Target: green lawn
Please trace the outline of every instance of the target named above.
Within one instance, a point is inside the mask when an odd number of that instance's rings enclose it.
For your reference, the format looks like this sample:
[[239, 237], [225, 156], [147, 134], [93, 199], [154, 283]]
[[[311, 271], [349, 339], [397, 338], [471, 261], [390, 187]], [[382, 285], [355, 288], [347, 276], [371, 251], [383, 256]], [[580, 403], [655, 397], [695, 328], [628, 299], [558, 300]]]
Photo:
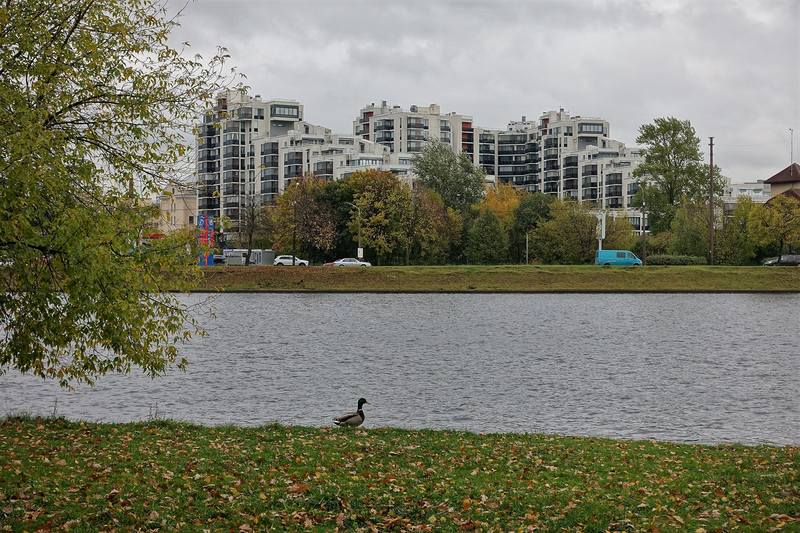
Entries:
[[800, 447], [704, 446], [552, 436], [379, 429], [354, 430], [272, 426], [256, 428], [218, 427], [212, 428], [169, 422], [112, 425], [37, 419], [11, 419], [0, 423], [0, 529], [19, 531], [68, 527], [76, 531], [165, 529], [246, 531], [269, 528], [280, 529], [467, 530], [471, 529], [561, 531], [743, 531], [798, 530], [800, 526]]
[[215, 267], [203, 269], [203, 277], [197, 289], [214, 291], [237, 290], [292, 291], [343, 291], [434, 292], [445, 291], [470, 292], [627, 291], [800, 291], [800, 267], [726, 267], [688, 266], [673, 267], [657, 266], [639, 268], [614, 268], [591, 266], [547, 266], [501, 265], [497, 266], [430, 266], [354, 268], [253, 266], [249, 267]]

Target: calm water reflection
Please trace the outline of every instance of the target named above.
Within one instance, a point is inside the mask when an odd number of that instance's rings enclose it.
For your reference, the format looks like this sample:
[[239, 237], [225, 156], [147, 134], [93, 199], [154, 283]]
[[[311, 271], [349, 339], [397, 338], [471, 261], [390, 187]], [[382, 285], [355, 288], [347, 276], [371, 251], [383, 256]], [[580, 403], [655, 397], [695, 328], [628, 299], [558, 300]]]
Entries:
[[12, 373], [0, 377], [0, 412], [49, 413], [58, 397], [58, 413], [74, 418], [110, 421], [142, 420], [157, 405], [160, 415], [210, 424], [229, 423], [252, 425], [275, 421], [291, 424], [327, 425], [331, 417], [353, 408], [359, 395], [368, 398], [366, 426], [457, 428], [479, 431], [545, 432], [698, 442], [800, 443], [800, 362], [798, 342], [800, 295], [335, 295], [227, 294], [211, 299], [217, 318], [203, 317], [210, 335], [183, 347], [191, 366], [185, 374], [176, 371], [155, 381], [137, 374], [102, 378], [97, 386], [66, 393], [52, 384]]

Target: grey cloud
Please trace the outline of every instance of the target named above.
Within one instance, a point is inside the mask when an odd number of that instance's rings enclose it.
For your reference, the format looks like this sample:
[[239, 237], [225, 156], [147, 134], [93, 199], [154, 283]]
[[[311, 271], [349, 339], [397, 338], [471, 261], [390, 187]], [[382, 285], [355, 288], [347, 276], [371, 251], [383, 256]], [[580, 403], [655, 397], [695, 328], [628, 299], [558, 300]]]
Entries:
[[658, 116], [672, 115], [691, 120], [704, 142], [714, 134], [718, 151], [714, 160], [735, 180], [766, 178], [789, 163], [788, 127], [797, 129], [796, 145], [800, 145], [800, 38], [795, 26], [800, 20], [800, 0], [666, 0], [428, 1], [297, 0], [293, 1], [195, 0], [188, 5], [175, 41], [189, 40], [200, 53], [210, 54], [217, 45], [225, 46], [255, 92], [267, 97], [292, 97], [304, 102], [307, 120], [347, 132], [361, 106], [384, 99], [400, 105], [439, 103], [443, 110], [471, 114], [479, 126], [503, 127], [508, 120], [537, 116], [542, 111], [563, 107], [576, 114], [602, 116], [611, 122], [613, 136], [634, 146], [638, 126]]

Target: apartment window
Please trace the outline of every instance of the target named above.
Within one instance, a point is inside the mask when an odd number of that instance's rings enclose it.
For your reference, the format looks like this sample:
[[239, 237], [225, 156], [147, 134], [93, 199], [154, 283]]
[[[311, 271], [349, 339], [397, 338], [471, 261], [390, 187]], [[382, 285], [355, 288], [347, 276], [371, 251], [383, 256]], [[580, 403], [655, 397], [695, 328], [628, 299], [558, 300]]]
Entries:
[[271, 116], [276, 117], [274, 116], [284, 117], [295, 118], [299, 117], [299, 107], [292, 106], [280, 105], [276, 104], [271, 106]]
[[190, 225], [193, 225], [194, 223], [194, 217], [195, 216], [191, 215], [188, 217], [188, 221]]
[[602, 134], [604, 130], [602, 123], [581, 123], [578, 125], [579, 133], [595, 133]]

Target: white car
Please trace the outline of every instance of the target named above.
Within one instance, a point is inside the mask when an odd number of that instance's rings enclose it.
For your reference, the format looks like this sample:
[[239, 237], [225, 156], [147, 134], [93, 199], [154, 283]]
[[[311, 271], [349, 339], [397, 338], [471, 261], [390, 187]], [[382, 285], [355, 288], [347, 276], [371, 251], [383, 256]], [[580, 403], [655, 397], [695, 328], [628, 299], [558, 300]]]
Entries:
[[[274, 260], [273, 265], [278, 266], [293, 266], [293, 256], [289, 255], [279, 255]], [[309, 261], [294, 257], [295, 261], [294, 262], [295, 266], [309, 266]]]
[[353, 258], [344, 258], [335, 261], [331, 263], [326, 263], [325, 266], [344, 267], [368, 267], [372, 266], [371, 263]]

